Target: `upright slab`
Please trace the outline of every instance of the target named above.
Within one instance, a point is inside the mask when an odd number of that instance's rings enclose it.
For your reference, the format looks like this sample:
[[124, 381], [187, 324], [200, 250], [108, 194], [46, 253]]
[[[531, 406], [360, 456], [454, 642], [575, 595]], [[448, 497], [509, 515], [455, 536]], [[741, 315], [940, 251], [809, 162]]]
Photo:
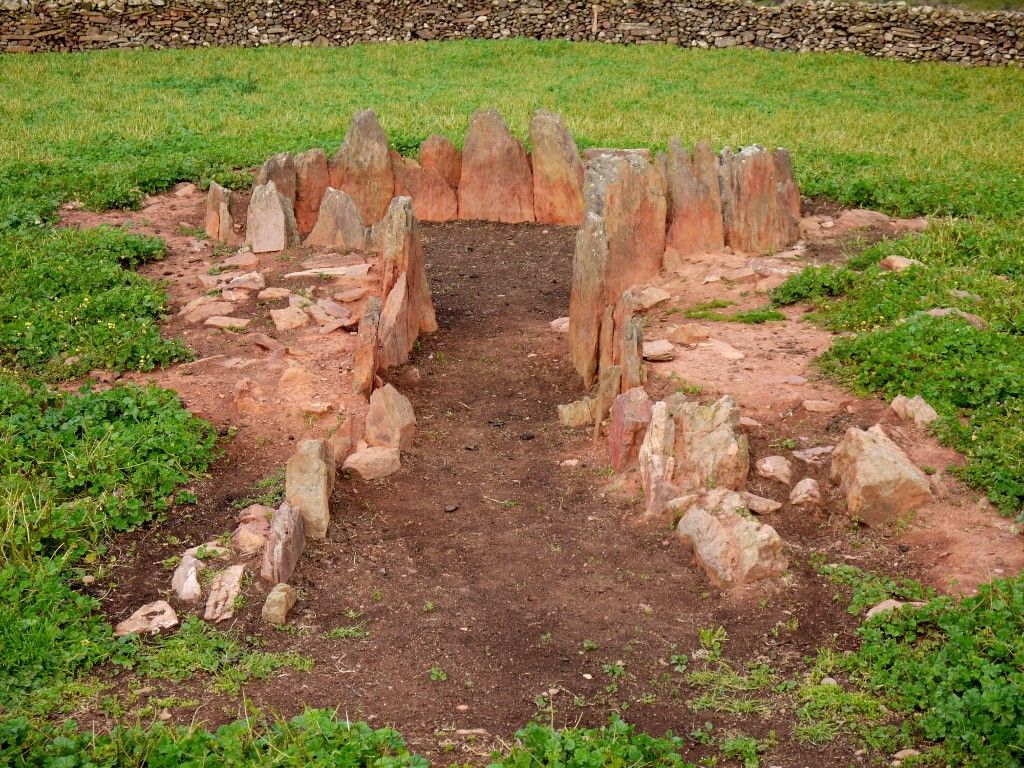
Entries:
[[458, 188], [460, 181], [462, 165], [462, 154], [448, 138], [438, 135], [432, 135], [421, 144], [419, 154], [419, 162], [421, 167], [437, 174], [454, 190]]
[[328, 158], [325, 151], [321, 149], [312, 149], [299, 155], [295, 161], [296, 182], [295, 205], [295, 213], [297, 225], [300, 236], [304, 237], [311, 232], [318, 220], [321, 204], [329, 184]]
[[233, 233], [233, 222], [230, 210], [231, 191], [211, 180], [206, 199], [205, 232], [210, 238], [222, 242], [228, 242]]
[[342, 146], [335, 155], [330, 164], [330, 182], [332, 187], [347, 192], [355, 202], [361, 213], [363, 220], [369, 225], [376, 223], [384, 216], [394, 193], [395, 185], [387, 137], [382, 128], [374, 110], [363, 110], [354, 115]]
[[395, 177], [395, 196], [409, 196], [413, 201], [413, 213], [419, 221], [444, 222], [455, 220], [458, 216], [458, 200], [455, 190], [434, 170], [409, 163], [405, 159], [392, 157]]
[[408, 333], [411, 341], [415, 341], [420, 332], [431, 333], [437, 330], [437, 323], [426, 271], [418, 224], [413, 212], [413, 200], [408, 197], [396, 197], [389, 206], [387, 215], [371, 229], [371, 240], [373, 247], [382, 255], [382, 292], [386, 297], [402, 273], [406, 275], [409, 305], [408, 320]]
[[608, 238], [603, 217], [593, 212], [586, 214], [577, 235], [574, 257], [570, 301], [569, 324], [570, 356], [585, 388], [589, 388], [594, 382], [598, 369], [602, 323], [607, 303], [605, 290], [609, 256]]
[[332, 188], [327, 188], [320, 206], [316, 223], [304, 242], [307, 247], [332, 247], [347, 250], [362, 250], [367, 247], [368, 237], [367, 229], [358, 207], [350, 195], [343, 191]]
[[500, 115], [494, 110], [474, 112], [464, 146], [458, 194], [460, 219], [492, 221], [506, 223], [518, 223], [534, 221], [533, 185], [529, 159], [523, 146], [510, 132]]
[[583, 189], [584, 167], [573, 137], [558, 114], [539, 109], [532, 116], [529, 128], [530, 135], [535, 219], [540, 223], [579, 226], [583, 217]]
[[747, 253], [759, 253], [782, 249], [798, 239], [799, 200], [787, 152], [779, 156], [758, 146], [751, 146], [734, 154], [727, 148], [723, 150], [720, 168], [725, 242], [736, 251]]
[[323, 440], [306, 439], [299, 442], [295, 452], [289, 459], [286, 466], [286, 500], [289, 506], [300, 513], [303, 519], [305, 535], [310, 538], [325, 539], [329, 524], [329, 499], [333, 489], [335, 468], [333, 454]]
[[294, 159], [290, 153], [284, 152], [275, 155], [267, 159], [258, 171], [253, 186], [260, 186], [272, 181], [280, 194], [291, 201], [294, 207], [296, 196], [297, 183], [296, 164]]
[[725, 244], [719, 176], [719, 159], [707, 142], [699, 142], [691, 155], [680, 143], [677, 138], [670, 140], [667, 158], [667, 177], [669, 197], [668, 228], [666, 239], [665, 265], [669, 270], [681, 264], [684, 258], [690, 255], [722, 251]]
[[279, 193], [274, 182], [270, 181], [254, 188], [250, 201], [247, 216], [246, 239], [253, 253], [279, 252], [298, 244], [298, 234], [291, 202]]

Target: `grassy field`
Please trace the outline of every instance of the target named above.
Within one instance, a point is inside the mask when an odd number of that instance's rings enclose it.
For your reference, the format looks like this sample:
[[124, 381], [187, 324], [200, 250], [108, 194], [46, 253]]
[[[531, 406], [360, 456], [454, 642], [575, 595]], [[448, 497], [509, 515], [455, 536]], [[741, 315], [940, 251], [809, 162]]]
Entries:
[[[757, 143], [790, 147], [803, 193], [900, 214], [952, 217], [921, 238], [880, 245], [845, 267], [806, 272], [779, 290], [777, 302], [815, 302], [817, 322], [850, 334], [822, 360], [826, 371], [860, 391], [890, 394], [917, 387], [943, 412], [940, 435], [972, 458], [964, 473], [1012, 515], [1024, 505], [1024, 358], [1020, 355], [1024, 227], [1024, 70], [915, 65], [854, 57], [513, 41], [317, 49], [147, 51], [0, 57], [0, 351], [0, 523], [0, 763], [19, 765], [201, 765], [215, 754], [224, 765], [291, 765], [345, 752], [344, 765], [422, 765], [394, 733], [352, 727], [316, 711], [287, 723], [241, 722], [213, 734], [198, 729], [128, 729], [97, 740], [68, 728], [33, 730], [42, 714], [54, 720], [93, 666], [111, 662], [131, 667], [141, 676], [211, 674], [214, 686], [230, 686], [304, 659], [266, 654], [197, 623], [158, 643], [114, 642], [92, 599], [77, 591], [83, 563], [97, 563], [108, 538], [191, 500], [181, 486], [206, 469], [215, 451], [212, 431], [186, 413], [172, 393], [131, 388], [64, 394], [51, 387], [94, 366], [141, 371], [188, 354], [156, 332], [166, 296], [129, 270], [162, 254], [162, 244], [121, 231], [54, 233], [50, 227], [58, 204], [76, 198], [93, 207], [130, 206], [180, 180], [246, 182], [241, 170], [278, 151], [338, 147], [354, 109], [374, 107], [396, 145], [411, 153], [429, 133], [445, 133], [460, 144], [472, 109], [495, 105], [522, 136], [531, 110], [542, 107], [562, 112], [581, 145], [664, 147], [672, 134], [689, 143], [705, 137], [717, 146]], [[945, 744], [953, 763], [971, 753], [975, 765], [1010, 765], [1019, 756], [1024, 712], [1019, 696], [1024, 579], [996, 585], [962, 608], [934, 600], [925, 613], [867, 625], [859, 654], [817, 665], [819, 677], [841, 667], [864, 688], [844, 693], [801, 684], [801, 716], [814, 739], [847, 729], [853, 709], [902, 712], [915, 737]], [[615, 722], [603, 731], [562, 734], [534, 728], [505, 765], [589, 765], [606, 759], [680, 766], [671, 741], [650, 741]], [[979, 314], [989, 326], [979, 331], [960, 320], [919, 320], [913, 314], [938, 302]], [[891, 251], [923, 262], [897, 278], [880, 274], [874, 262]], [[867, 599], [904, 594], [876, 580]], [[863, 577], [843, 572], [837, 581], [863, 593]], [[754, 748], [737, 742], [734, 758]]]

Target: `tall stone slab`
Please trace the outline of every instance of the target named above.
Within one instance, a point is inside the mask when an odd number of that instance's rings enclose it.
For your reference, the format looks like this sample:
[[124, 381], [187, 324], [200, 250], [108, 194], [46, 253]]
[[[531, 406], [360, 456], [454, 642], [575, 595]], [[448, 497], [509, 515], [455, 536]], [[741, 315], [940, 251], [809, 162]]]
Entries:
[[652, 518], [660, 516], [665, 510], [667, 504], [676, 494], [676, 490], [672, 483], [675, 461], [673, 452], [675, 437], [675, 424], [665, 401], [658, 401], [652, 408], [651, 417], [642, 443], [638, 455], [640, 474], [645, 494], [645, 517]]
[[617, 396], [613, 402], [611, 409], [608, 436], [610, 458], [613, 469], [620, 471], [638, 459], [639, 446], [652, 416], [653, 402], [642, 387], [635, 387]]
[[331, 247], [349, 250], [364, 250], [368, 244], [368, 233], [359, 209], [352, 197], [344, 191], [328, 187], [323, 197], [315, 225], [306, 238], [305, 245], [309, 247]]
[[417, 219], [413, 212], [413, 201], [407, 196], [392, 199], [386, 216], [371, 229], [372, 246], [382, 255], [382, 294], [387, 296], [402, 273], [406, 275], [409, 305], [408, 320], [408, 334], [411, 341], [415, 341], [420, 332], [431, 333], [437, 330], [436, 316], [428, 281]]
[[607, 304], [605, 286], [609, 257], [609, 248], [604, 219], [596, 213], [587, 213], [577, 234], [571, 288], [569, 322], [570, 355], [573, 365], [581, 377], [584, 388], [588, 388], [593, 384], [598, 370], [599, 350], [602, 322]]
[[233, 234], [233, 221], [230, 211], [231, 191], [211, 180], [206, 199], [205, 232], [211, 239], [227, 243]]
[[334, 486], [335, 468], [333, 452], [323, 440], [306, 439], [299, 442], [294, 453], [286, 463], [286, 482], [285, 497], [289, 506], [300, 513], [303, 519], [305, 536], [315, 539], [325, 539], [329, 523], [329, 499]]
[[605, 295], [615, 301], [628, 287], [646, 282], [660, 273], [664, 255], [667, 207], [665, 176], [660, 167], [637, 156], [600, 155], [589, 163], [585, 174], [584, 195], [586, 210], [603, 216], [608, 243], [608, 262], [606, 272]]
[[513, 136], [496, 110], [476, 111], [471, 119], [463, 150], [461, 174], [458, 191], [460, 219], [515, 223], [534, 221], [533, 184], [529, 158], [522, 144]]
[[448, 138], [440, 135], [432, 135], [421, 144], [419, 154], [419, 162], [422, 167], [437, 174], [454, 190], [458, 188], [461, 176], [462, 162], [462, 154]]
[[320, 207], [329, 184], [328, 158], [325, 151], [319, 148], [309, 150], [297, 156], [295, 163], [296, 178], [295, 211], [297, 225], [300, 236], [304, 237], [312, 231], [319, 217]]
[[665, 265], [669, 270], [679, 266], [687, 256], [721, 251], [725, 245], [719, 175], [719, 159], [707, 142], [699, 142], [691, 155], [676, 138], [670, 140], [667, 158], [667, 177], [669, 198], [668, 229], [666, 239]]
[[725, 241], [734, 250], [745, 253], [758, 253], [782, 249], [798, 239], [799, 202], [788, 153], [778, 157], [760, 146], [750, 146], [734, 154], [727, 148], [722, 152], [720, 170]]
[[529, 127], [533, 181], [534, 210], [536, 221], [549, 224], [579, 226], [583, 216], [583, 190], [584, 167], [573, 137], [559, 115], [543, 110], [537, 110], [532, 116]]
[[305, 543], [304, 521], [300, 513], [284, 503], [275, 512], [271, 522], [270, 532], [264, 552], [261, 567], [261, 578], [272, 585], [288, 582], [304, 549]]
[[418, 221], [445, 222], [458, 219], [458, 200], [455, 190], [438, 174], [433, 170], [400, 160], [393, 163], [395, 178], [395, 196], [409, 196], [413, 202], [413, 212]]
[[346, 192], [352, 197], [360, 211], [363, 219], [369, 225], [376, 223], [385, 215], [388, 205], [394, 194], [394, 177], [387, 138], [375, 112], [371, 110], [362, 110], [354, 115], [343, 143], [330, 164], [330, 182], [332, 187]]
[[254, 187], [263, 185], [272, 181], [280, 194], [291, 201], [294, 207], [296, 198], [297, 182], [297, 176], [295, 159], [290, 153], [284, 152], [275, 155], [267, 159], [257, 173], [254, 183]]
[[384, 370], [402, 365], [408, 361], [413, 342], [410, 336], [410, 313], [408, 287], [406, 273], [403, 272], [387, 296], [381, 313], [378, 334], [378, 353], [377, 366], [379, 370]]
[[291, 201], [279, 193], [274, 182], [270, 181], [265, 184], [255, 187], [250, 200], [247, 216], [246, 241], [253, 253], [278, 252], [298, 245], [298, 234]]
[[365, 397], [370, 398], [378, 365], [378, 336], [382, 307], [379, 297], [373, 296], [366, 303], [363, 314], [359, 322], [355, 349], [353, 355], [353, 391]]

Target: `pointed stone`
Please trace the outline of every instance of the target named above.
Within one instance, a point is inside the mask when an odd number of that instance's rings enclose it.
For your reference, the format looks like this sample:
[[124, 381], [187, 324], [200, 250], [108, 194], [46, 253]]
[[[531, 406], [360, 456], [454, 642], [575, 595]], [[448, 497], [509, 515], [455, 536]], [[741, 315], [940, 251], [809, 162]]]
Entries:
[[365, 440], [371, 446], [383, 446], [408, 450], [411, 446], [417, 424], [412, 403], [391, 384], [377, 389], [370, 395], [370, 404], [366, 417]]
[[261, 570], [261, 578], [273, 585], [289, 581], [305, 545], [305, 536], [303, 519], [297, 510], [294, 510], [285, 502], [276, 511], [271, 522], [270, 534], [264, 552]]
[[371, 231], [371, 239], [374, 248], [380, 252], [382, 257], [382, 289], [385, 296], [391, 291], [400, 274], [405, 273], [407, 282], [410, 309], [408, 314], [410, 342], [414, 341], [420, 332], [431, 333], [437, 330], [436, 317], [426, 273], [425, 263], [418, 225], [410, 198], [404, 196], [393, 199], [386, 215]]
[[295, 214], [299, 235], [304, 237], [312, 231], [318, 220], [322, 201], [329, 184], [328, 158], [325, 151], [318, 148], [299, 154], [295, 161], [296, 179]]
[[670, 205], [668, 215], [669, 225], [666, 240], [665, 268], [670, 270], [681, 266], [687, 256], [721, 251], [725, 245], [719, 177], [719, 158], [706, 142], [697, 143], [692, 155], [684, 149], [676, 137], [670, 141], [667, 159], [668, 188]]
[[412, 345], [409, 330], [409, 305], [406, 273], [403, 272], [387, 296], [381, 313], [378, 334], [378, 370], [384, 370], [399, 366], [408, 361]]
[[365, 222], [369, 225], [376, 223], [385, 215], [388, 205], [394, 194], [394, 179], [387, 137], [382, 128], [374, 110], [362, 110], [354, 115], [342, 146], [335, 155], [330, 164], [330, 183], [333, 188], [347, 192], [355, 202]]
[[359, 323], [355, 350], [353, 354], [353, 392], [368, 398], [372, 392], [374, 379], [377, 369], [377, 354], [379, 325], [382, 311], [381, 301], [374, 295], [367, 303]]
[[205, 232], [211, 239], [221, 242], [228, 242], [233, 233], [233, 221], [230, 211], [231, 191], [211, 180], [206, 199]]
[[793, 213], [795, 195], [797, 209], [799, 200], [787, 154], [779, 157], [761, 147], [753, 146], [734, 154], [727, 148], [721, 153], [720, 172], [725, 243], [737, 251], [745, 253], [761, 253], [772, 250], [781, 250], [795, 241], [799, 235], [799, 217]]
[[529, 159], [523, 146], [511, 133], [496, 110], [476, 111], [471, 119], [463, 150], [462, 167], [458, 191], [460, 219], [515, 223], [534, 221], [532, 174]]
[[254, 187], [247, 214], [246, 241], [253, 253], [279, 252], [298, 244], [298, 234], [291, 202], [279, 193], [273, 181]]
[[677, 495], [676, 490], [672, 483], [675, 467], [674, 449], [675, 439], [675, 424], [665, 401], [658, 401], [652, 408], [651, 418], [638, 454], [640, 473], [645, 495], [645, 517], [654, 518], [663, 514], [669, 501]]
[[438, 174], [434, 170], [418, 166], [414, 167], [408, 165], [399, 158], [395, 161], [393, 150], [393, 163], [395, 179], [395, 195], [412, 197], [415, 218], [421, 221], [440, 222], [452, 221], [458, 218], [458, 200], [454, 189]]
[[543, 110], [538, 110], [533, 113], [529, 126], [533, 180], [534, 208], [536, 220], [540, 223], [579, 226], [583, 216], [583, 188], [584, 166], [573, 138], [559, 115]]
[[570, 356], [585, 388], [589, 388], [593, 383], [598, 369], [600, 332], [606, 305], [605, 279], [608, 267], [609, 249], [604, 219], [596, 213], [587, 213], [577, 234], [573, 265], [569, 318]]
[[328, 187], [323, 197], [316, 222], [305, 241], [306, 247], [332, 247], [347, 250], [364, 250], [368, 243], [367, 229], [356, 203], [346, 192]]
[[206, 605], [204, 615], [205, 620], [217, 623], [233, 618], [237, 600], [241, 591], [241, 582], [245, 567], [244, 564], [238, 564], [227, 568], [216, 575], [211, 583], [209, 596]]
[[454, 190], [458, 189], [462, 167], [462, 156], [460, 152], [448, 138], [438, 135], [432, 135], [421, 144], [419, 152], [419, 162], [421, 167], [437, 174]]
[[294, 453], [288, 460], [286, 467], [286, 486], [285, 497], [289, 506], [300, 513], [303, 519], [305, 535], [313, 539], [325, 539], [330, 519], [329, 503], [334, 484], [335, 472], [333, 453], [323, 440], [306, 439], [299, 442]]
[[273, 182], [279, 194], [291, 201], [294, 207], [296, 199], [297, 181], [296, 164], [294, 159], [290, 153], [285, 152], [277, 154], [267, 159], [258, 171], [254, 181], [254, 187], [265, 185], [269, 182]]
[[615, 398], [621, 392], [621, 383], [623, 374], [622, 367], [618, 365], [611, 365], [601, 369], [599, 377], [597, 395], [595, 404], [594, 419], [595, 428], [594, 432], [595, 438], [599, 435], [601, 425], [610, 410]]
[[638, 460], [639, 447], [651, 418], [653, 405], [651, 399], [642, 387], [635, 387], [617, 396], [612, 404], [608, 433], [609, 451], [612, 467], [618, 472]]
[[643, 329], [643, 322], [641, 318], [630, 318], [625, 324], [623, 331], [621, 354], [623, 371], [622, 380], [622, 391], [642, 386], [645, 379], [645, 373], [643, 363], [644, 352]]

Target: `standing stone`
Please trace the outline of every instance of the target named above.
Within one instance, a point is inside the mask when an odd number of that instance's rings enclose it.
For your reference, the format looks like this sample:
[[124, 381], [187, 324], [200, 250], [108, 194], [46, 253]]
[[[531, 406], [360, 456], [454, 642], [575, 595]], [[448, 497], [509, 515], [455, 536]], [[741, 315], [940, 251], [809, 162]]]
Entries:
[[348, 250], [364, 250], [367, 246], [367, 230], [355, 201], [346, 192], [332, 188], [327, 188], [319, 208], [317, 221], [304, 242], [307, 247], [333, 247]]
[[529, 127], [533, 178], [534, 209], [536, 220], [540, 223], [579, 226], [583, 217], [583, 188], [584, 167], [574, 140], [559, 115], [543, 110], [537, 110], [532, 116]]
[[608, 267], [609, 251], [604, 219], [600, 215], [587, 212], [576, 238], [571, 288], [569, 322], [570, 354], [574, 367], [580, 375], [585, 389], [593, 384], [598, 369], [599, 349], [602, 321], [606, 306], [605, 278]]
[[782, 540], [772, 526], [760, 522], [750, 515], [741, 496], [728, 488], [715, 488], [708, 491], [682, 515], [677, 528], [678, 535], [693, 548], [696, 558], [711, 580], [718, 586], [729, 588], [761, 579], [782, 576], [789, 564], [782, 552]]
[[796, 239], [799, 235], [799, 221], [801, 217], [800, 202], [800, 194], [796, 183], [789, 151], [783, 148], [777, 148], [773, 154], [775, 166], [776, 190], [781, 210], [785, 214], [780, 214], [781, 222], [789, 231], [789, 238]]
[[305, 537], [303, 516], [284, 502], [276, 511], [271, 522], [270, 534], [264, 553], [261, 570], [261, 577], [272, 585], [289, 581], [305, 545]]
[[707, 487], [738, 489], [744, 487], [749, 471], [749, 447], [747, 438], [739, 430], [740, 411], [733, 397], [727, 396], [707, 405], [687, 401], [680, 395], [674, 395], [669, 400], [670, 410], [675, 421], [675, 467], [674, 480], [681, 488], [696, 489]]
[[642, 386], [645, 379], [645, 375], [643, 363], [643, 322], [641, 318], [631, 317], [625, 324], [623, 329], [621, 351], [621, 363], [623, 371], [621, 386], [623, 391]]
[[365, 439], [370, 446], [383, 446], [407, 450], [411, 447], [416, 425], [416, 420], [412, 403], [391, 384], [387, 384], [371, 393], [369, 409], [366, 416]]
[[254, 187], [247, 214], [246, 242], [253, 253], [279, 252], [298, 244], [298, 233], [291, 202], [278, 192], [274, 182], [270, 181], [266, 184]]
[[670, 140], [667, 163], [667, 177], [670, 206], [668, 215], [669, 225], [666, 240], [665, 269], [674, 269], [682, 265], [684, 258], [691, 255], [719, 252], [725, 247], [719, 175], [719, 159], [706, 141], [697, 144], [692, 155], [684, 149], [677, 138]]
[[402, 365], [408, 361], [413, 341], [410, 337], [409, 328], [409, 309], [408, 290], [406, 273], [403, 272], [394, 286], [388, 294], [381, 312], [378, 333], [378, 370], [384, 370]]
[[612, 467], [616, 470], [622, 470], [638, 459], [639, 447], [646, 429], [651, 420], [653, 404], [643, 387], [634, 387], [616, 397], [611, 408], [608, 436], [610, 458]]
[[660, 273], [665, 249], [666, 205], [666, 184], [664, 174], [660, 168], [637, 156], [602, 155], [591, 162], [586, 171], [584, 182], [584, 195], [586, 211], [603, 217], [608, 246], [608, 258], [605, 276], [605, 296], [617, 298], [631, 286], [648, 282]]
[[470, 219], [509, 223], [534, 222], [533, 185], [529, 158], [522, 144], [511, 133], [496, 110], [476, 111], [471, 119], [463, 150], [461, 175], [458, 190], [460, 219]]
[[[748, 253], [760, 253], [771, 250], [781, 250], [799, 237], [798, 194], [796, 198], [797, 215], [794, 215], [794, 195], [796, 189], [787, 155], [778, 160], [772, 153], [759, 146], [751, 146], [734, 155], [727, 147], [722, 153], [720, 171], [725, 242], [736, 251]], [[788, 177], [779, 177], [788, 173]]]
[[594, 411], [594, 435], [596, 439], [600, 432], [600, 427], [621, 389], [622, 369], [620, 365], [610, 365], [601, 369], [599, 377], [597, 394]]
[[353, 392], [367, 398], [370, 396], [377, 369], [377, 342], [382, 308], [380, 299], [376, 296], [369, 298], [358, 326], [356, 345], [353, 355]]
[[286, 484], [285, 497], [289, 506], [300, 513], [303, 519], [305, 535], [313, 539], [325, 539], [330, 519], [329, 502], [334, 483], [335, 470], [333, 453], [323, 440], [306, 439], [299, 442], [295, 452], [289, 459], [286, 466]]
[[434, 170], [418, 166], [413, 167], [403, 162], [396, 162], [394, 166], [396, 196], [407, 196], [412, 198], [415, 217], [420, 221], [439, 222], [448, 222], [458, 218], [458, 200], [454, 189], [438, 174]]
[[231, 192], [212, 180], [206, 198], [205, 232], [211, 239], [221, 242], [228, 242], [233, 233], [233, 222], [230, 209]]
[[885, 433], [878, 424], [866, 431], [851, 427], [832, 453], [831, 476], [834, 481], [838, 481], [846, 498], [848, 510], [851, 516], [870, 525], [883, 524], [912, 511], [933, 498], [927, 476], [912, 464], [904, 452]]
[[261, 612], [261, 617], [265, 622], [276, 625], [283, 625], [287, 620], [287, 616], [297, 599], [297, 591], [289, 585], [284, 583], [278, 583], [271, 590], [266, 599]]
[[296, 180], [295, 213], [299, 234], [304, 237], [312, 231], [319, 217], [321, 203], [329, 185], [328, 159], [325, 151], [318, 148], [300, 154], [295, 160]]
[[343, 143], [330, 163], [330, 183], [333, 188], [347, 192], [355, 202], [365, 222], [371, 226], [383, 217], [394, 194], [394, 178], [387, 137], [382, 128], [374, 110], [364, 110], [355, 113]]
[[659, 401], [652, 406], [651, 418], [638, 454], [639, 468], [645, 495], [645, 517], [658, 517], [664, 512], [668, 502], [677, 495], [676, 490], [672, 483], [675, 467], [674, 449], [675, 439], [675, 424], [665, 401]]
[[460, 180], [462, 167], [462, 156], [460, 152], [448, 138], [438, 135], [432, 135], [421, 144], [419, 154], [419, 162], [422, 168], [434, 172], [443, 179], [454, 190], [458, 188]]
[[267, 159], [257, 173], [253, 187], [264, 185], [272, 181], [280, 195], [291, 201], [294, 206], [296, 200], [297, 182], [297, 173], [295, 161], [291, 154], [286, 152], [277, 154]]
[[211, 583], [209, 596], [206, 605], [204, 615], [205, 620], [217, 623], [224, 621], [233, 617], [237, 602], [241, 589], [241, 581], [245, 568], [244, 564], [238, 564], [227, 568], [216, 575]]
[[403, 271], [406, 276], [410, 309], [408, 315], [410, 340], [414, 342], [420, 332], [431, 333], [437, 330], [437, 322], [428, 281], [418, 224], [413, 212], [413, 202], [408, 196], [402, 196], [391, 200], [387, 215], [371, 229], [372, 244], [382, 255], [382, 293], [386, 296], [392, 289]]
[[812, 478], [804, 478], [797, 483], [793, 488], [789, 497], [790, 503], [797, 507], [814, 508], [820, 506], [822, 500], [820, 488], [818, 482]]
[[117, 624], [114, 631], [115, 637], [121, 637], [128, 634], [154, 634], [165, 628], [172, 628], [178, 624], [178, 618], [176, 613], [169, 603], [163, 600], [159, 600], [140, 607], [128, 618]]

